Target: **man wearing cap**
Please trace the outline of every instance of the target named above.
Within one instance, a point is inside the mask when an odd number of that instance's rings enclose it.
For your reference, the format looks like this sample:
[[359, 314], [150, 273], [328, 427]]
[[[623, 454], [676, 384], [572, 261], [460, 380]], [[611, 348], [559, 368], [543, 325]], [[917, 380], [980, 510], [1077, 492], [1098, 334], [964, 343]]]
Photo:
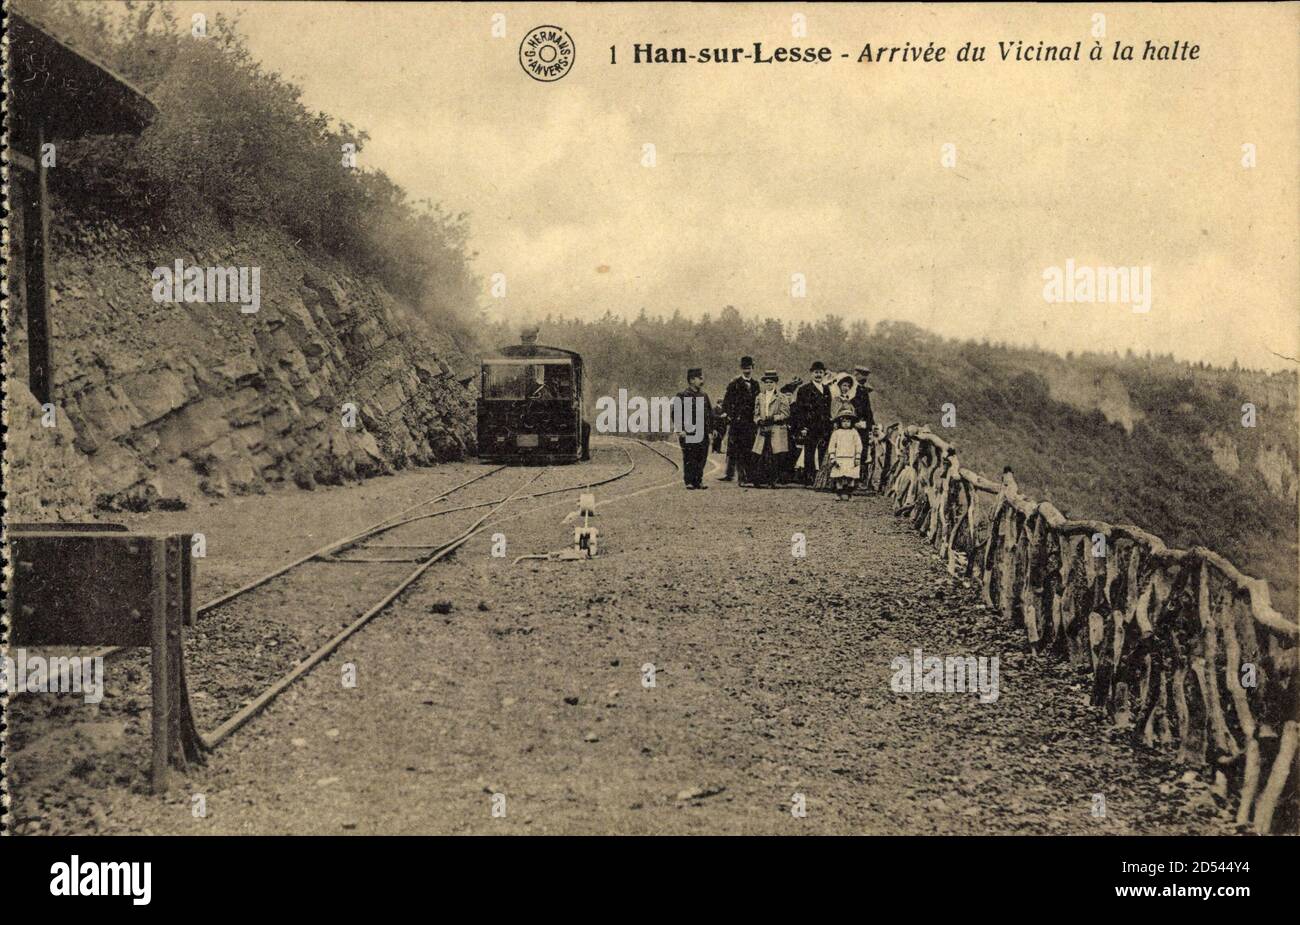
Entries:
[[819, 360], [812, 363], [810, 370], [812, 381], [801, 387], [796, 395], [794, 416], [798, 422], [799, 433], [804, 443], [804, 466], [803, 477], [805, 484], [811, 485], [817, 474], [820, 461], [824, 456], [831, 431], [831, 394], [823, 380], [826, 372], [825, 364]]
[[[856, 420], [855, 424], [863, 444], [863, 461], [866, 465], [871, 459], [875, 450], [872, 438], [874, 419], [869, 394], [873, 390], [866, 380], [870, 372], [866, 365], [859, 365], [854, 367], [855, 386], [851, 399]], [[862, 483], [865, 487], [871, 488], [865, 479]]]
[[726, 473], [719, 480], [728, 481], [735, 477], [740, 485], [751, 481], [751, 447], [754, 441], [754, 403], [759, 391], [759, 384], [753, 377], [754, 360], [751, 356], [743, 356], [740, 360], [741, 373], [729, 383], [724, 394], [723, 405], [729, 424]]
[[790, 437], [790, 449], [783, 456], [777, 479], [778, 484], [794, 484], [802, 481], [802, 475], [795, 471], [799, 453], [796, 437], [799, 431], [798, 415], [798, 409], [795, 404], [795, 398], [799, 389], [804, 383], [801, 377], [796, 376], [788, 383], [781, 385], [778, 391], [785, 395], [791, 404], [791, 417], [788, 425]]
[[873, 389], [866, 381], [870, 371], [864, 364], [854, 367], [854, 372], [857, 385], [852, 398], [856, 420], [856, 426], [865, 441], [870, 433], [874, 421], [869, 394]]
[[766, 370], [762, 377], [762, 389], [754, 402], [753, 419], [757, 428], [752, 449], [755, 456], [755, 487], [775, 487], [775, 479], [782, 460], [782, 455], [789, 450], [787, 425], [790, 417], [790, 404], [786, 395], [777, 391], [775, 387], [780, 378], [775, 370]]
[[682, 469], [684, 482], [687, 489], [705, 489], [701, 481], [709, 450], [709, 437], [714, 427], [712, 402], [703, 390], [703, 374], [700, 368], [687, 369], [688, 387], [677, 395], [679, 440], [682, 454]]

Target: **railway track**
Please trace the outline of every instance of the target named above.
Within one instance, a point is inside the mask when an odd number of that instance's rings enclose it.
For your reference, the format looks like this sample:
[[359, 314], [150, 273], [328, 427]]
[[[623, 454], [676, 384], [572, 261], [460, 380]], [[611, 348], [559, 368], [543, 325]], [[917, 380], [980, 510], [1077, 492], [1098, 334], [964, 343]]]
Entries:
[[[636, 461], [626, 447], [620, 447], [627, 459], [627, 467], [614, 475], [536, 492], [522, 492], [545, 475], [557, 469], [553, 466], [544, 468], [504, 497], [413, 515], [411, 511], [442, 501], [475, 482], [507, 469], [503, 465], [458, 485], [436, 497], [409, 507], [352, 536], [329, 545], [203, 606], [199, 613], [213, 610], [295, 568], [312, 561], [358, 564], [414, 563], [415, 567], [379, 600], [215, 729], [199, 736], [204, 748], [213, 749], [264, 709], [282, 692], [335, 651], [344, 642], [380, 614], [431, 567], [486, 529], [569, 502], [565, 499], [504, 517], [498, 516], [508, 504], [603, 486], [627, 478], [636, 470]], [[405, 543], [382, 546], [364, 541], [415, 523], [458, 512], [485, 508], [491, 508], [452, 539], [436, 544]], [[420, 557], [383, 559], [340, 558], [340, 554], [353, 548], [384, 548], [424, 549], [429, 551]], [[665, 453], [646, 441], [630, 439], [635, 443], [648, 449], [677, 469], [680, 465]], [[655, 484], [644, 490], [662, 487]]]
[[634, 442], [650, 450], [660, 456], [676, 469], [680, 470], [680, 463], [676, 460], [672, 458], [666, 453], [655, 446], [650, 442], [634, 438], [630, 438]]
[[[381, 599], [244, 707], [214, 730], [199, 737], [205, 749], [213, 749], [263, 709], [294, 682], [331, 654], [347, 639], [376, 617], [437, 562], [453, 552], [484, 528], [484, 522], [516, 498], [522, 488], [530, 486], [548, 470], [542, 470], [521, 484], [520, 488], [508, 495], [456, 537], [438, 546], [427, 547], [433, 550], [424, 557], [398, 560], [405, 562], [415, 561], [419, 564]], [[407, 520], [394, 525], [365, 532], [364, 537], [374, 536], [411, 521]], [[376, 560], [354, 559], [333, 559], [332, 561], [362, 564]], [[349, 545], [341, 545], [337, 551], [343, 551]]]
[[[297, 681], [337, 650], [340, 645], [387, 609], [428, 570], [486, 529], [570, 502], [570, 497], [506, 513], [507, 508], [539, 499], [607, 485], [628, 478], [638, 465], [627, 445], [618, 445], [628, 464], [613, 474], [596, 480], [586, 479], [561, 486], [529, 491], [540, 479], [568, 467], [547, 466], [530, 475], [506, 494], [428, 511], [421, 509], [445, 502], [497, 474], [528, 471], [498, 466], [459, 483], [438, 494], [389, 515], [358, 532], [322, 546], [205, 603], [196, 609], [196, 621], [207, 621], [258, 589], [274, 590], [277, 580], [288, 580], [313, 563], [327, 563], [341, 567], [353, 566], [362, 572], [402, 564], [412, 565], [385, 588], [380, 596], [353, 619], [285, 671], [221, 723], [198, 737], [203, 746], [209, 750], [217, 747]], [[432, 539], [423, 536], [392, 543], [373, 542], [387, 534], [461, 512], [484, 511], [449, 538]], [[364, 550], [401, 550], [409, 554], [395, 557], [355, 558], [348, 554]], [[676, 460], [646, 441], [628, 439], [627, 444], [637, 443], [678, 469]], [[138, 650], [116, 647], [97, 650], [90, 654], [113, 659]], [[629, 494], [637, 494], [669, 484], [664, 482]]]
[[[393, 528], [387, 523], [394, 518], [403, 516], [414, 510], [443, 501], [455, 493], [504, 469], [504, 466], [497, 466], [487, 472], [479, 474], [454, 486], [438, 496], [424, 500], [382, 520], [349, 537], [334, 541], [253, 580], [196, 608], [195, 615], [197, 619], [291, 571], [321, 557], [331, 555], [362, 542], [366, 539]], [[97, 649], [90, 653], [91, 657], [111, 658], [130, 650], [120, 646], [110, 646]]]
[[[631, 474], [636, 465], [624, 448], [629, 464], [627, 469], [611, 477], [522, 495], [517, 498], [512, 495], [490, 500], [471, 503], [408, 517], [411, 512], [443, 501], [473, 484], [505, 470], [507, 466], [496, 466], [456, 485], [436, 496], [417, 503], [383, 519], [355, 534], [329, 543], [208, 602], [198, 606], [195, 611], [197, 620], [277, 578], [313, 561], [329, 561], [346, 563], [375, 564], [422, 561], [419, 557], [380, 559], [341, 559], [339, 554], [358, 547], [383, 548], [365, 541], [414, 522], [499, 504], [508, 500], [526, 500], [603, 485], [623, 478]], [[119, 646], [97, 648], [90, 653], [91, 657], [112, 658], [130, 650]], [[429, 549], [434, 556], [446, 543], [396, 544], [386, 548]], [[559, 468], [551, 466], [539, 470], [533, 481]], [[672, 463], [661, 451], [653, 451]], [[640, 441], [634, 441], [652, 449], [650, 445]]]

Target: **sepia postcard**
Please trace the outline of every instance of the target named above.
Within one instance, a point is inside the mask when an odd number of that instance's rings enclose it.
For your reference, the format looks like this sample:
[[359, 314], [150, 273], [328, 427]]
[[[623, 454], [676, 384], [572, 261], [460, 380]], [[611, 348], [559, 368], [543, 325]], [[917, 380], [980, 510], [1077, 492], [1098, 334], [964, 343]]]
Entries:
[[[0, 639], [4, 861], [16, 896], [164, 908], [190, 901], [190, 869], [240, 863], [268, 885], [346, 857], [352, 872], [418, 898], [424, 874], [401, 836], [857, 836], [890, 878], [939, 861], [956, 896], [1050, 856], [1077, 875], [1082, 903], [1161, 897], [1232, 903], [1284, 894], [1279, 844], [1300, 832], [1300, 4], [288, 2], [284, 0], [5, 0], [4, 634]], [[328, 836], [305, 843], [244, 836]]]

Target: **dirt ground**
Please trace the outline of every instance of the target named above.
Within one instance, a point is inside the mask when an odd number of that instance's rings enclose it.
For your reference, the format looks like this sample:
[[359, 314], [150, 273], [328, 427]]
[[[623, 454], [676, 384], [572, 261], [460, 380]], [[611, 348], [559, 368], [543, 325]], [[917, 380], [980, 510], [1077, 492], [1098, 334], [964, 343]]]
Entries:
[[[158, 798], [147, 793], [147, 663], [134, 653], [105, 667], [109, 694], [98, 708], [36, 696], [15, 705], [11, 744], [13, 817], [18, 832], [207, 833], [453, 833], [1210, 834], [1236, 830], [1206, 784], [1157, 754], [1136, 750], [1087, 703], [1085, 680], [1060, 664], [1024, 653], [1019, 637], [955, 578], [879, 496], [847, 500], [795, 488], [759, 492], [715, 480], [721, 460], [714, 456], [704, 492], [686, 491], [672, 465], [645, 448], [601, 446], [589, 468], [547, 471], [541, 485], [565, 486], [637, 466], [631, 476], [596, 489], [599, 556], [580, 563], [513, 559], [568, 546], [577, 490], [506, 509], [506, 518], [434, 567], [395, 603]], [[190, 636], [186, 662], [200, 727], [210, 729], [378, 596], [409, 567], [314, 564], [291, 582], [271, 586]], [[137, 529], [204, 529], [210, 552], [200, 571], [201, 601], [487, 469], [460, 464], [408, 472], [354, 486], [226, 500], [205, 509], [137, 517]], [[891, 661], [918, 648], [927, 655], [999, 657], [1000, 696], [988, 704], [973, 693], [895, 693]], [[484, 511], [426, 520], [390, 544], [451, 537]], [[465, 490], [466, 500], [505, 495], [538, 472], [511, 468]], [[504, 534], [506, 556], [492, 556], [495, 533]], [[796, 533], [806, 537], [806, 555], [792, 555]]]

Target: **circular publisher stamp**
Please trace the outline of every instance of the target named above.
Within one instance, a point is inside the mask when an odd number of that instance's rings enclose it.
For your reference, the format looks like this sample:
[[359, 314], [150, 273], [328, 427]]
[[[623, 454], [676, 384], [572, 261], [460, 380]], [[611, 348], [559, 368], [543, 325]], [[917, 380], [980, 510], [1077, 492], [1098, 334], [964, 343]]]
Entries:
[[575, 45], [568, 33], [558, 26], [544, 25], [533, 28], [525, 35], [520, 45], [519, 58], [522, 67], [533, 79], [544, 82], [552, 82], [565, 76], [572, 67], [575, 55]]

